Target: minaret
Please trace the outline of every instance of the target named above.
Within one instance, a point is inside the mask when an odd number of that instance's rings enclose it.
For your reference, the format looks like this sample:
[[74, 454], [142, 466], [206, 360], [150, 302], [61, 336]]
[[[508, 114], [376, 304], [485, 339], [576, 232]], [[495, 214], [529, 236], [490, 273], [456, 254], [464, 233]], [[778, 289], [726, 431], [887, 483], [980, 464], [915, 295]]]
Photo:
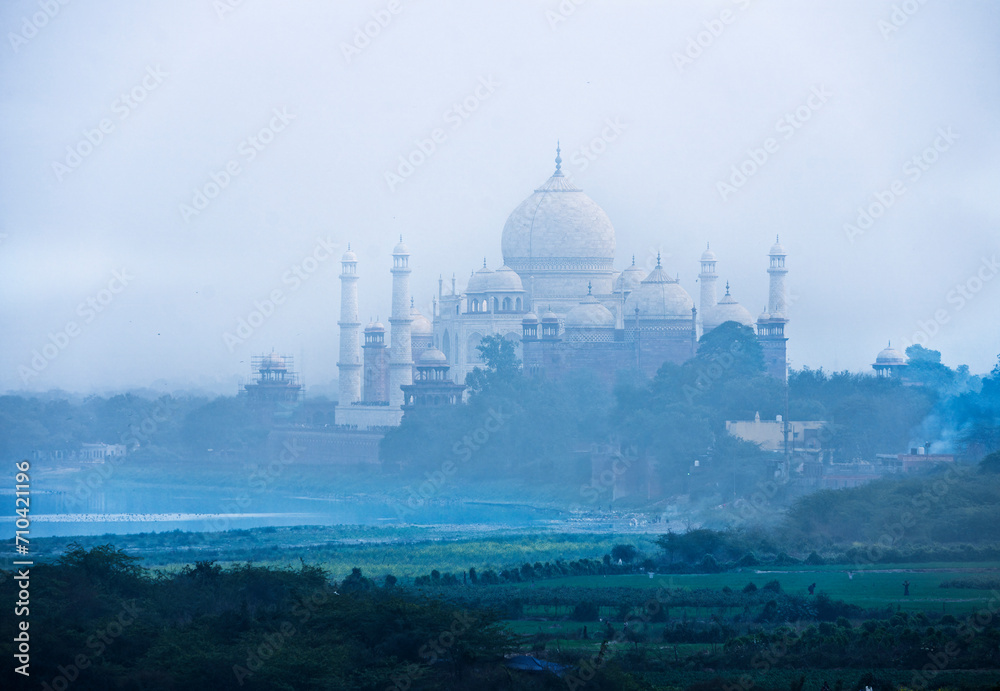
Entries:
[[401, 386], [412, 384], [413, 368], [410, 331], [411, 327], [409, 281], [410, 269], [408, 265], [409, 252], [400, 235], [400, 241], [393, 250], [393, 265], [391, 271], [393, 277], [392, 298], [392, 313], [390, 319], [391, 341], [390, 346], [389, 405], [393, 408], [400, 408], [405, 400]]
[[716, 271], [716, 257], [707, 244], [706, 250], [701, 257], [701, 271], [699, 278], [701, 288], [700, 299], [700, 311], [703, 323], [705, 319], [710, 313], [717, 303], [716, 288], [716, 282], [718, 278]]
[[777, 237], [769, 253], [770, 264], [768, 270], [770, 277], [769, 302], [766, 315], [762, 314], [757, 325], [758, 339], [762, 347], [767, 371], [772, 376], [781, 381], [787, 381], [787, 354], [786, 347], [787, 339], [784, 329], [787, 322], [787, 304], [785, 282], [787, 271], [785, 264], [786, 254]]
[[787, 318], [786, 310], [787, 304], [786, 298], [785, 279], [787, 272], [785, 265], [786, 254], [776, 235], [776, 241], [769, 252], [770, 264], [768, 270], [770, 277], [770, 283], [768, 311], [772, 318]]
[[348, 245], [348, 251], [342, 256], [341, 291], [341, 315], [338, 324], [340, 328], [340, 356], [337, 364], [339, 372], [339, 388], [338, 405], [347, 406], [361, 399], [361, 350], [359, 336], [360, 324], [358, 317], [357, 258]]
[[364, 330], [364, 400], [365, 404], [380, 403], [386, 403], [388, 399], [388, 379], [386, 346], [384, 342], [385, 332], [384, 326], [379, 321], [372, 321]]

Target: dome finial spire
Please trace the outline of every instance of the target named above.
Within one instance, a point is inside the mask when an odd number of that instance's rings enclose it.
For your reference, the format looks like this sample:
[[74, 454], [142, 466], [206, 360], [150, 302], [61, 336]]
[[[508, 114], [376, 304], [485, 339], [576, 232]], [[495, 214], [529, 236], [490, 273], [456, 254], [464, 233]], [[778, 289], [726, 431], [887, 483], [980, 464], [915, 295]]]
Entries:
[[658, 269], [661, 265], [661, 258], [659, 250], [657, 253], [657, 267]]
[[635, 266], [635, 254], [633, 254], [632, 257], [632, 266]]
[[560, 142], [557, 139], [557, 155], [555, 159], [556, 167], [554, 174], [554, 176], [562, 176], [561, 169], [561, 161], [562, 163], [561, 154]]
[[588, 296], [591, 296], [592, 294], [592, 282], [588, 281]]
[[727, 279], [726, 286], [726, 296], [730, 296], [730, 287], [729, 282]]
[[487, 261], [485, 257], [484, 256], [483, 264], [483, 268], [487, 268]]

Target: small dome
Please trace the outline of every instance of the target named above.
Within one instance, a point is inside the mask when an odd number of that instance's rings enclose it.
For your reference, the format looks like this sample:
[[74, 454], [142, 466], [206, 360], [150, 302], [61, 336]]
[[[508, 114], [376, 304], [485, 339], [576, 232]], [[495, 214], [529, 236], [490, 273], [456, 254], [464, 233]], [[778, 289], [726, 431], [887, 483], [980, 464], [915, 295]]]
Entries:
[[716, 304], [711, 312], [710, 318], [710, 322], [717, 326], [728, 321], [733, 321], [746, 326], [752, 326], [754, 323], [752, 316], [749, 312], [729, 295], [727, 290], [726, 296]]
[[891, 343], [878, 354], [875, 365], [903, 365], [907, 364], [907, 360], [905, 356], [897, 350], [891, 347]]
[[615, 282], [615, 292], [633, 292], [638, 289], [646, 274], [642, 269], [636, 266], [633, 257], [633, 263], [621, 273]]
[[415, 307], [411, 306], [410, 312], [411, 320], [411, 334], [422, 335], [430, 334], [434, 331], [430, 320], [420, 313]]
[[506, 265], [503, 265], [487, 279], [487, 291], [492, 292], [523, 292], [523, 287], [520, 276]]
[[558, 316], [550, 309], [543, 314], [541, 320], [543, 322], [551, 323], [554, 322], [558, 322]]
[[729, 321], [733, 321], [746, 326], [751, 326], [755, 323], [751, 314], [730, 295], [729, 286], [727, 281], [725, 296], [702, 318], [704, 329], [709, 330]]
[[785, 255], [786, 253], [783, 247], [780, 243], [778, 235], [776, 236], [776, 240], [775, 244], [771, 247], [769, 255], [776, 256], [781, 255]]
[[539, 320], [537, 316], [533, 312], [529, 312], [524, 316], [522, 320], [522, 324], [537, 324]]
[[273, 350], [272, 353], [264, 357], [261, 363], [261, 369], [286, 369], [284, 359]]
[[694, 304], [690, 296], [680, 285], [677, 280], [669, 278], [659, 265], [642, 281], [638, 289], [628, 297], [625, 307], [625, 315], [633, 314], [638, 307], [640, 319], [654, 319], [691, 317]]
[[758, 318], [758, 321], [767, 321], [771, 319], [771, 316], [767, 311], [766, 305], [761, 314]]
[[447, 358], [443, 352], [436, 348], [432, 347], [427, 349], [421, 354], [417, 364], [420, 365], [434, 366], [447, 365]]
[[357, 258], [356, 254], [350, 249], [350, 245], [348, 245], [348, 249], [343, 255], [341, 261], [344, 262], [356, 262]]
[[613, 314], [591, 295], [590, 295], [567, 313], [565, 325], [567, 329], [610, 328], [615, 328], [615, 319]]
[[373, 321], [368, 324], [365, 329], [365, 332], [372, 332], [379, 331], [384, 332], [385, 328], [383, 324], [377, 321]]
[[716, 255], [712, 252], [707, 245], [705, 252], [701, 256], [701, 262], [713, 262], [717, 261]]
[[491, 279], [494, 272], [488, 269], [484, 260], [483, 267], [474, 273], [470, 279], [466, 289], [466, 293], [483, 293], [488, 291]]

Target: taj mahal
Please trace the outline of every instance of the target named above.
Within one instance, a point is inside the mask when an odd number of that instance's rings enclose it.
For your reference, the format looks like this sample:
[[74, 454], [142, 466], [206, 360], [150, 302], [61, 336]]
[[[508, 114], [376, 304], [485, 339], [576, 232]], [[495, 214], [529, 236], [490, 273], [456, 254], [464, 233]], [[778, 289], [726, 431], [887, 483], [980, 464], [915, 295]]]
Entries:
[[787, 373], [785, 325], [787, 318], [785, 250], [777, 239], [768, 252], [769, 299], [766, 309], [756, 320], [730, 293], [728, 283], [720, 300], [716, 256], [708, 247], [700, 257], [699, 304], [659, 263], [648, 273], [634, 263], [616, 270], [616, 235], [611, 221], [603, 209], [564, 175], [558, 147], [554, 174], [511, 212], [501, 232], [502, 265], [494, 270], [484, 264], [472, 272], [464, 291], [440, 278], [432, 315], [424, 315], [414, 308], [409, 286], [411, 252], [401, 237], [392, 254], [392, 302], [388, 333], [384, 324], [376, 321], [363, 326], [358, 317], [358, 258], [350, 249], [342, 256], [339, 371], [338, 425], [363, 430], [398, 425], [406, 408], [416, 402], [413, 391], [423, 388], [434, 393], [418, 399], [443, 405], [459, 401], [466, 375], [482, 363], [477, 346], [485, 336], [500, 335], [512, 342], [527, 374], [555, 378], [575, 370], [590, 370], [609, 383], [623, 370], [651, 377], [664, 362], [682, 363], [695, 356], [699, 337], [729, 320], [753, 328], [763, 349], [768, 374], [785, 381]]

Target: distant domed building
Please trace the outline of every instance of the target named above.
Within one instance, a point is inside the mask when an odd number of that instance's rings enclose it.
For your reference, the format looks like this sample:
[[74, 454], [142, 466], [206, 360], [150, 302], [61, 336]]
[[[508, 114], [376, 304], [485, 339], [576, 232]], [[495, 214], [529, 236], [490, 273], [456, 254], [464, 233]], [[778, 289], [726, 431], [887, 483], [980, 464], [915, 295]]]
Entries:
[[882, 377], [897, 377], [902, 375], [908, 365], [907, 357], [891, 346], [891, 340], [885, 349], [879, 352], [872, 367], [875, 371], [877, 376]]
[[415, 365], [416, 373], [413, 383], [402, 386], [404, 396], [403, 411], [409, 411], [419, 408], [434, 408], [461, 403], [465, 385], [456, 383], [449, 377], [449, 365], [443, 352], [433, 347], [424, 351], [419, 357]]
[[[493, 271], [485, 258], [482, 266], [472, 271], [464, 290], [460, 290], [453, 275], [449, 292], [440, 277], [434, 315], [421, 315], [413, 306], [409, 291], [409, 249], [400, 241], [393, 251], [393, 300], [390, 344], [374, 330], [370, 347], [366, 328], [364, 394], [360, 377], [361, 349], [357, 333], [357, 258], [350, 250], [344, 257], [341, 332], [341, 388], [337, 420], [351, 425], [382, 424], [401, 415], [403, 387], [435, 370], [421, 356], [431, 352], [453, 382], [461, 383], [472, 369], [482, 364], [477, 347], [487, 335], [500, 335], [511, 341], [527, 372], [539, 376], [558, 377], [575, 370], [590, 370], [610, 383], [620, 371], [633, 370], [651, 377], [664, 362], [683, 363], [696, 354], [699, 336], [730, 320], [757, 330], [769, 374], [784, 381], [787, 375], [785, 326], [787, 319], [785, 250], [777, 238], [769, 253], [769, 304], [757, 320], [731, 296], [728, 283], [722, 300], [716, 299], [717, 257], [709, 247], [701, 256], [699, 307], [677, 277], [668, 275], [658, 256], [656, 267], [647, 273], [633, 262], [620, 272], [615, 271], [616, 235], [610, 219], [600, 206], [564, 176], [558, 146], [554, 174], [511, 212], [501, 231], [502, 264]], [[361, 408], [387, 404], [390, 410], [381, 414]], [[407, 388], [416, 402], [419, 389]]]
[[252, 356], [251, 363], [253, 378], [250, 383], [245, 384], [239, 392], [239, 396], [245, 396], [250, 408], [255, 411], [259, 421], [268, 423], [288, 418], [301, 397], [302, 389], [298, 376], [293, 367], [293, 357], [283, 356], [272, 350], [270, 354], [259, 356]]

